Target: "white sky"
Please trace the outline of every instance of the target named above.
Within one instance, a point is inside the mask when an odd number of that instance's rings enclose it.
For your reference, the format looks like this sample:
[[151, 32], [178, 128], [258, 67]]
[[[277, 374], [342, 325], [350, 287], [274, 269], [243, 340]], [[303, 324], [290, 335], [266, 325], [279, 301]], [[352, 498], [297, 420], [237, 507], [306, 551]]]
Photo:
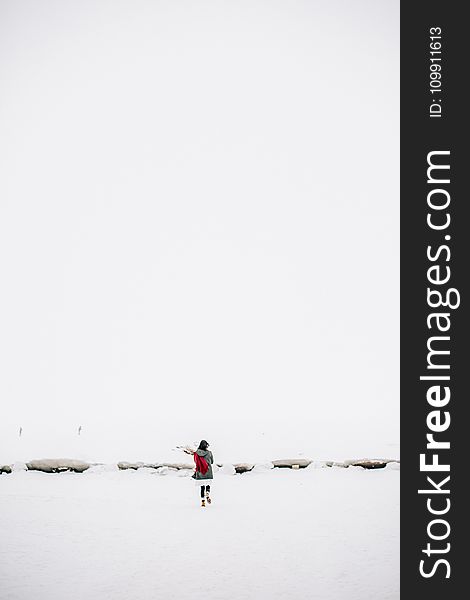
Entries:
[[90, 442], [83, 452], [94, 457], [161, 456], [174, 445], [206, 437], [223, 456], [236, 459], [250, 452], [272, 458], [282, 453], [398, 455], [399, 378], [399, 1], [215, 1], [48, 1], [0, 1], [0, 366], [0, 456], [19, 450], [18, 427], [23, 426], [23, 447], [36, 456], [65, 450], [80, 423]]

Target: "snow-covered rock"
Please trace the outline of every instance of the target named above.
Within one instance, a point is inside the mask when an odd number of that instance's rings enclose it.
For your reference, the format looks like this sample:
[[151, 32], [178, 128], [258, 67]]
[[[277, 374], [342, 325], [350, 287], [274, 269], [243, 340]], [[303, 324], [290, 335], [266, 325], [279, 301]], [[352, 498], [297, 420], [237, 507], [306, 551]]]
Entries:
[[182, 469], [190, 470], [194, 470], [194, 464], [184, 463], [158, 463], [130, 462], [122, 461], [117, 464], [119, 469], [124, 470], [128, 469], [137, 470], [143, 468], [148, 468], [159, 469], [165, 467], [174, 470], [184, 470]]
[[248, 472], [252, 470], [254, 466], [254, 464], [246, 463], [238, 463], [233, 465], [235, 469], [236, 473], [243, 473]]
[[390, 462], [392, 462], [391, 459], [371, 459], [365, 458], [363, 459], [359, 459], [349, 460], [345, 461], [345, 465], [350, 466], [355, 466], [362, 467], [366, 469], [377, 469], [384, 468]]
[[11, 473], [12, 471], [12, 469], [10, 465], [0, 465], [0, 474], [3, 473]]
[[42, 471], [48, 473], [54, 473], [66, 471], [72, 471], [80, 473], [88, 469], [90, 465], [83, 461], [73, 459], [64, 458], [60, 459], [41, 459], [33, 460], [27, 463], [26, 464], [28, 470]]
[[132, 463], [124, 461], [122, 461], [117, 463], [117, 465], [120, 470], [124, 470], [131, 469], [136, 470], [144, 466], [143, 462]]
[[298, 458], [293, 459], [288, 459], [276, 460], [272, 461], [275, 468], [305, 468], [312, 462], [310, 459]]
[[161, 468], [156, 469], [155, 474], [164, 476], [171, 472], [169, 467], [165, 466], [159, 467]]

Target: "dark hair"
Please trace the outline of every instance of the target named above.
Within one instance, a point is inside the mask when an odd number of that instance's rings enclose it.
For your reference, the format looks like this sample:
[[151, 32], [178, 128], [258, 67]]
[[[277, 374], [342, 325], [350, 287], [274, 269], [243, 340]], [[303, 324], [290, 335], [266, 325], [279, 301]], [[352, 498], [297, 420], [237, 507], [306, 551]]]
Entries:
[[207, 450], [209, 443], [205, 440], [201, 440], [201, 441], [198, 448], [200, 450]]

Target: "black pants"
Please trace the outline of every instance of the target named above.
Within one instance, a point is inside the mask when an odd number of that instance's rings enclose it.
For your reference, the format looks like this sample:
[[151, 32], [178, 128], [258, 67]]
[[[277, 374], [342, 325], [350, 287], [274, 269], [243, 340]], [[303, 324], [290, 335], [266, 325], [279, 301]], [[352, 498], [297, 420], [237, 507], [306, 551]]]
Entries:
[[205, 491], [207, 491], [207, 493], [210, 493], [210, 485], [202, 485], [200, 486], [201, 494], [201, 498], [204, 498], [205, 496]]

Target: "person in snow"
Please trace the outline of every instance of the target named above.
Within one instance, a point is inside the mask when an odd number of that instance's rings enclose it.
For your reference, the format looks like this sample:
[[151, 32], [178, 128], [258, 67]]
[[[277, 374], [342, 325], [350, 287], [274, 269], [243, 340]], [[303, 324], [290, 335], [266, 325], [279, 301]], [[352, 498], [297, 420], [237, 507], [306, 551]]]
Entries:
[[212, 452], [208, 450], [209, 444], [206, 440], [202, 440], [199, 445], [198, 449], [193, 454], [196, 467], [193, 477], [195, 479], [196, 485], [200, 487], [201, 506], [206, 507], [206, 499], [208, 504], [211, 504], [210, 491], [210, 486], [213, 480], [213, 474], [212, 470], [213, 458]]

